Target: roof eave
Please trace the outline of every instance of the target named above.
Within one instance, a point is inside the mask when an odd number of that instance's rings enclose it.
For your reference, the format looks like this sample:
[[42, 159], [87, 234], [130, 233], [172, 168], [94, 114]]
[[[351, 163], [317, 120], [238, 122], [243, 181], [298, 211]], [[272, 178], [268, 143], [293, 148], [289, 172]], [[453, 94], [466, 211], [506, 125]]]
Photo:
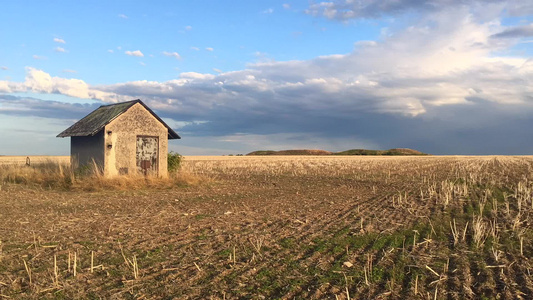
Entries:
[[174, 139], [181, 139], [181, 138], [175, 131], [170, 128], [168, 128], [168, 138], [169, 140]]

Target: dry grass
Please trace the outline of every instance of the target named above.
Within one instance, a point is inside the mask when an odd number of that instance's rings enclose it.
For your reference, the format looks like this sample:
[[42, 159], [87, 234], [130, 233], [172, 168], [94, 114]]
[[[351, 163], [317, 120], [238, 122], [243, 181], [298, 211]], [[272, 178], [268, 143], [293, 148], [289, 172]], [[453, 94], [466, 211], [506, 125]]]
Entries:
[[145, 176], [141, 174], [132, 174], [125, 176], [119, 176], [111, 178], [105, 178], [102, 174], [101, 170], [96, 165], [80, 174], [72, 170], [69, 163], [65, 163], [63, 158], [48, 157], [39, 163], [33, 163], [30, 165], [21, 164], [19, 160], [12, 160], [0, 161], [0, 182], [6, 183], [24, 184], [28, 186], [56, 189], [92, 191], [111, 189], [126, 190], [148, 188], [170, 188], [177, 185], [186, 185], [197, 184], [203, 181], [207, 180], [207, 178], [185, 171], [168, 174], [170, 175], [165, 178], [154, 176]]

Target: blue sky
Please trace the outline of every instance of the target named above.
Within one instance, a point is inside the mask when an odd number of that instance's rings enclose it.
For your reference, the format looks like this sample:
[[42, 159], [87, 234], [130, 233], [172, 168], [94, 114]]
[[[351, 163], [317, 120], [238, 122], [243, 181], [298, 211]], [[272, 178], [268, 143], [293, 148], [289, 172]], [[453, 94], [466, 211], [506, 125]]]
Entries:
[[[13, 47], [5, 47], [1, 53], [3, 59], [14, 71], [11, 79], [24, 80], [25, 74], [24, 69], [31, 61], [31, 66], [67, 78], [80, 78], [90, 84], [104, 84], [137, 80], [164, 81], [176, 78], [183, 72], [215, 73], [242, 70], [250, 63], [272, 60], [303, 60], [334, 53], [346, 53], [353, 50], [353, 40], [370, 39], [379, 37], [381, 22], [369, 21], [373, 24], [362, 30], [354, 30], [353, 26], [310, 17], [303, 13], [306, 5], [289, 4], [279, 1], [268, 2], [254, 1], [182, 1], [161, 1], [153, 3], [142, 1], [56, 1], [51, 4], [40, 1], [34, 2], [7, 2], [1, 14], [3, 28], [17, 28], [2, 32], [2, 37]], [[139, 51], [144, 56], [126, 56], [126, 51]], [[67, 74], [74, 70], [76, 74]]]
[[261, 149], [317, 148], [334, 151], [356, 148], [386, 149], [396, 147], [408, 147], [435, 154], [533, 154], [533, 135], [530, 129], [533, 124], [533, 5], [526, 1], [483, 1], [344, 0], [330, 2], [284, 1], [77, 1], [6, 1], [0, 5], [0, 136], [11, 142], [0, 144], [0, 155], [69, 154], [68, 139], [54, 138], [57, 134], [100, 105], [140, 98], [182, 136], [182, 140], [171, 142], [170, 149], [188, 155], [243, 153]]

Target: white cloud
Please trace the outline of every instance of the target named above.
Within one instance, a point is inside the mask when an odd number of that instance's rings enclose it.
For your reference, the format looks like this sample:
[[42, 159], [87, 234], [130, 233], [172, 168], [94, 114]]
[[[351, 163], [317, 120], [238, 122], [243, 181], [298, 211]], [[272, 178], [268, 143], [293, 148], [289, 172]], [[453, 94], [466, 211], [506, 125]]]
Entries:
[[[111, 92], [102, 91], [91, 87], [83, 81], [78, 79], [69, 79], [58, 77], [53, 77], [44, 71], [29, 67], [27, 67], [25, 81], [21, 83], [14, 82], [0, 83], [0, 89], [12, 92], [24, 92], [47, 93], [52, 93], [59, 94], [86, 99], [96, 99], [108, 102], [124, 101], [130, 99]], [[63, 70], [68, 72], [73, 70]]]
[[175, 52], [169, 52], [165, 51], [164, 50], [163, 55], [170, 57], [173, 57], [179, 60], [180, 58], [181, 60], [181, 57], [179, 53]]
[[56, 47], [54, 50], [57, 52], [59, 52], [63, 53], [67, 52], [64, 48], [60, 47]]
[[69, 69], [65, 69], [61, 71], [64, 73], [78, 73], [76, 72], [78, 71]]
[[215, 77], [214, 75], [210, 74], [205, 74], [194, 72], [184, 72], [180, 74], [180, 77], [186, 79], [190, 79], [205, 80], [214, 79]]
[[143, 62], [139, 62], [139, 63], [141, 66], [145, 66], [147, 65]]
[[114, 50], [110, 49], [108, 49], [107, 52], [110, 53], [114, 53]]
[[223, 71], [219, 69], [215, 68], [212, 68], [212, 70], [218, 73], [222, 73]]
[[56, 92], [70, 96], [84, 98], [88, 98], [88, 85], [83, 81], [75, 79], [67, 79], [55, 77], [51, 77], [49, 74], [37, 69], [28, 68], [28, 72], [24, 86], [27, 90], [38, 92], [51, 93]]
[[33, 59], [38, 60], [46, 60], [47, 58], [48, 57], [37, 55], [33, 55], [33, 57], [32, 55]]
[[271, 14], [275, 11], [274, 10], [273, 8], [269, 8], [261, 12], [263, 14]]
[[54, 38], [53, 41], [57, 43], [65, 44], [66, 43], [65, 40], [58, 38]]
[[10, 83], [8, 81], [4, 81], [0, 80], [0, 92], [7, 93], [11, 93], [12, 91], [10, 87]]
[[144, 57], [144, 55], [140, 50], [137, 50], [133, 51], [125, 51], [125, 54], [129, 55], [129, 56]]
[[185, 26], [185, 30], [188, 31], [192, 30], [192, 26], [188, 25], [189, 26]]
[[211, 52], [215, 50], [211, 47], [207, 47], [204, 49]]
[[6, 66], [1, 66], [0, 69], [3, 70], [8, 70], [10, 69]]
[[201, 50], [197, 47], [190, 47], [191, 50], [197, 51]]
[[281, 5], [283, 6], [282, 7], [287, 10], [291, 8], [290, 4], [286, 3], [285, 3]]
[[119, 14], [118, 17], [124, 19], [129, 19], [127, 18], [129, 17], [124, 14]]

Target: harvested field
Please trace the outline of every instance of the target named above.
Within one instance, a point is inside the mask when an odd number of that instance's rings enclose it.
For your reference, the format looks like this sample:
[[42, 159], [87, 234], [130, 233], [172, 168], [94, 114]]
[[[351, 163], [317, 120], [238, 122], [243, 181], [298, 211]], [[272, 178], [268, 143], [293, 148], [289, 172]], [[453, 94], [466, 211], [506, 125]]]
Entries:
[[0, 156], [0, 165], [24, 165], [27, 163], [32, 164], [55, 163], [70, 164], [70, 156]]
[[531, 215], [533, 211], [533, 157], [350, 157], [328, 156], [306, 157], [269, 156], [265, 157], [185, 157], [182, 172], [206, 179], [198, 183], [144, 188], [111, 187], [88, 192], [73, 188], [58, 188], [6, 182], [0, 167], [0, 298], [22, 298], [199, 299], [357, 299], [378, 298], [401, 299], [512, 299], [533, 297]]

